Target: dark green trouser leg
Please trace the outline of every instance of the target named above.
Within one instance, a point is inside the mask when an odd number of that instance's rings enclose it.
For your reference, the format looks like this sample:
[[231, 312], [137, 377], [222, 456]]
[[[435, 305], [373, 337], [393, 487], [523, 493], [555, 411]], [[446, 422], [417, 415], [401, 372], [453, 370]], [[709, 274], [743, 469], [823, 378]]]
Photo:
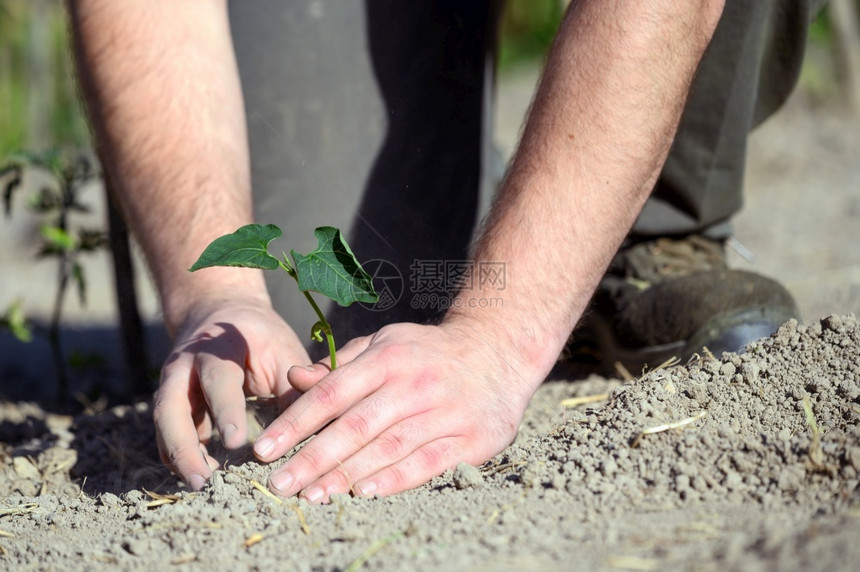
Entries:
[[673, 147], [654, 192], [636, 223], [632, 235], [637, 238], [695, 232], [704, 232], [717, 238], [730, 235], [729, 218], [741, 209], [747, 136], [749, 131], [775, 112], [788, 96], [797, 81], [804, 53], [809, 23], [823, 4], [824, 0], [728, 0], [715, 36], [698, 70]]

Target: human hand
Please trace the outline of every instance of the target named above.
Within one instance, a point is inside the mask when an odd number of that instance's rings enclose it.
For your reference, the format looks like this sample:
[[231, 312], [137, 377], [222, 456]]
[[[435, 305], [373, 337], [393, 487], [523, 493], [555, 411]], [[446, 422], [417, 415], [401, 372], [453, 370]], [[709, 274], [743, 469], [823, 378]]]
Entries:
[[277, 395], [282, 408], [297, 397], [298, 393], [288, 385], [287, 374], [292, 365], [310, 363], [310, 358], [293, 330], [263, 300], [248, 297], [209, 301], [191, 310], [178, 332], [173, 350], [164, 365], [153, 411], [159, 451], [162, 461], [195, 490], [200, 489], [218, 464], [207, 452], [206, 445], [212, 436], [213, 428], [217, 428], [225, 448], [237, 448], [244, 444], [247, 438], [245, 395]]
[[497, 341], [464, 323], [435, 325], [395, 324], [383, 328], [372, 336], [357, 338], [338, 351], [340, 366], [330, 373], [325, 360], [311, 368], [293, 367], [288, 374], [291, 386], [305, 392], [262, 432], [253, 449], [260, 461], [274, 461], [317, 430], [334, 421], [270, 476], [269, 486], [277, 495], [290, 496], [300, 492], [311, 502], [326, 502], [332, 494], [351, 492], [360, 496], [389, 495], [419, 486], [462, 461], [477, 465], [499, 452], [513, 441], [529, 400], [542, 380], [519, 376], [516, 358]]

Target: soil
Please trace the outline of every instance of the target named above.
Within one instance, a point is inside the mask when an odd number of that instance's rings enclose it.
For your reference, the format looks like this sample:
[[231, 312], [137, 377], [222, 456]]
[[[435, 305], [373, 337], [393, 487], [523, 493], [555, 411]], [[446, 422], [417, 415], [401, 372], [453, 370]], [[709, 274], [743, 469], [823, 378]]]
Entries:
[[[157, 461], [150, 407], [145, 403], [71, 417], [49, 413], [36, 405], [8, 402], [0, 411], [0, 563], [16, 569], [269, 569], [330, 570], [364, 566], [368, 569], [568, 569], [573, 565], [585, 569], [853, 569], [860, 556], [860, 376], [860, 323], [852, 316], [831, 316], [809, 326], [788, 322], [771, 338], [752, 344], [743, 355], [699, 356], [684, 365], [661, 367], [627, 383], [593, 376], [579, 382], [551, 381], [539, 388], [516, 443], [479, 468], [462, 465], [416, 490], [388, 498], [358, 499], [342, 494], [326, 507], [270, 497], [254, 486], [265, 481], [270, 468], [248, 460], [247, 450], [232, 454], [202, 492], [189, 492]], [[562, 399], [597, 395], [597, 401], [568, 409]]]

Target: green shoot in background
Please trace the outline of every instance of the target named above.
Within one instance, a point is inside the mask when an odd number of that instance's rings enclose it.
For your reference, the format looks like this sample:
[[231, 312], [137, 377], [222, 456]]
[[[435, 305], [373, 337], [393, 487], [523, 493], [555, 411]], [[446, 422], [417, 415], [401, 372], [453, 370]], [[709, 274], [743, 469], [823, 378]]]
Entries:
[[[15, 195], [21, 192], [29, 195], [29, 207], [41, 220], [40, 230], [41, 240], [36, 257], [41, 258], [54, 258], [57, 262], [57, 282], [48, 336], [57, 375], [58, 401], [68, 398], [68, 376], [61, 339], [61, 324], [67, 289], [74, 284], [81, 305], [86, 306], [87, 278], [80, 258], [107, 246], [107, 235], [103, 230], [81, 228], [73, 224], [74, 216], [91, 212], [90, 207], [81, 201], [82, 190], [101, 176], [97, 166], [84, 152], [55, 149], [39, 153], [23, 151], [5, 158], [0, 165], [0, 182], [4, 215], [11, 216]], [[13, 304], [0, 319], [0, 327], [9, 328], [22, 342], [31, 339], [21, 304]], [[48, 176], [47, 181], [36, 188], [31, 184], [24, 185], [25, 174], [38, 172]]]
[[306, 255], [290, 250], [291, 260], [284, 252], [282, 261], [268, 253], [268, 246], [271, 241], [282, 236], [282, 230], [275, 225], [250, 224], [242, 227], [233, 233], [218, 238], [211, 242], [191, 268], [191, 272], [205, 268], [218, 266], [251, 268], [269, 270], [280, 268], [296, 281], [299, 289], [304, 295], [319, 319], [311, 328], [311, 338], [322, 343], [324, 335], [328, 344], [332, 370], [337, 368], [335, 342], [331, 326], [311, 295], [311, 291], [320, 293], [345, 307], [355, 302], [374, 303], [378, 301], [378, 295], [374, 290], [371, 277], [361, 266], [344, 239], [339, 229], [326, 226], [317, 228], [314, 233], [318, 241], [318, 247]]

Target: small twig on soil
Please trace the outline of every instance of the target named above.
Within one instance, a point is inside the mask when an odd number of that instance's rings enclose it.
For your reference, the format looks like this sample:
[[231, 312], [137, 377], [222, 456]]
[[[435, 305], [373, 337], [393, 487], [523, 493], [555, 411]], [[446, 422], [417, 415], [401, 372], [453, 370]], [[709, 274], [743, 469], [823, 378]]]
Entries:
[[289, 506], [296, 513], [303, 531], [307, 536], [310, 536], [311, 532], [300, 506], [296, 503]]
[[813, 411], [811, 402], [808, 396], [803, 396], [802, 405], [807, 423], [810, 427], [812, 432], [812, 438], [809, 449], [808, 455], [811, 462], [816, 469], [824, 469], [824, 456], [821, 444], [821, 432], [819, 428]]
[[96, 561], [101, 563], [112, 564], [117, 564], [117, 558], [108, 554], [102, 553], [95, 553], [90, 555], [90, 559], [91, 558]]
[[187, 554], [185, 555], [181, 555], [175, 558], [170, 561], [171, 565], [178, 565], [185, 564], [193, 562], [197, 560], [197, 554]]
[[261, 533], [252, 533], [244, 542], [244, 547], [247, 548], [262, 541], [264, 539], [264, 535]]
[[495, 467], [488, 468], [484, 473], [484, 476], [488, 477], [494, 475], [499, 472], [522, 465], [526, 464], [526, 461], [513, 461], [501, 464]]
[[562, 407], [573, 408], [585, 404], [593, 403], [608, 400], [610, 394], [606, 393], [602, 393], [600, 394], [588, 395], [584, 396], [567, 398], [562, 400], [560, 404]]
[[679, 364], [680, 363], [680, 359], [674, 356], [673, 356], [651, 370], [651, 372], [654, 372], [669, 368]]
[[710, 349], [706, 346], [702, 347], [703, 352], [706, 356], [712, 360], [716, 361], [717, 359]]
[[145, 506], [147, 508], [157, 508], [157, 507], [169, 504], [174, 504], [175, 501], [168, 499], [160, 499], [148, 502]]
[[88, 476], [85, 475], [81, 484], [79, 488], [79, 494], [78, 499], [81, 500], [86, 496], [87, 496], [84, 492], [84, 487], [85, 487]]
[[76, 457], [72, 457], [63, 461], [57, 462], [43, 471], [43, 476], [54, 474], [67, 469], [73, 466], [76, 462]]
[[2, 530], [0, 530], [0, 537], [16, 538], [15, 537], [17, 536], [15, 534]]
[[[280, 505], [284, 504], [283, 500], [272, 493], [265, 487], [257, 481], [253, 479], [249, 479], [251, 485], [266, 497]], [[302, 530], [306, 535], [310, 536], [310, 530], [302, 510], [296, 502], [288, 505], [296, 514], [300, 522]]]
[[4, 516], [11, 515], [18, 516], [31, 513], [36, 511], [40, 506], [36, 503], [25, 503], [16, 507], [6, 508], [0, 508], [0, 516]]
[[615, 370], [624, 381], [625, 382], [630, 382], [635, 380], [634, 376], [628, 370], [619, 360], [614, 363]]
[[7, 554], [7, 550], [1, 544], [0, 546], [0, 556], [6, 556]]
[[649, 371], [647, 370], [647, 366], [643, 367], [642, 375], [644, 375], [660, 371], [661, 370], [670, 368], [680, 363], [680, 359], [673, 356], [654, 368]]
[[357, 558], [346, 568], [345, 572], [355, 572], [361, 568], [367, 560], [368, 560], [386, 545], [396, 540], [404, 535], [404, 531], [399, 531], [375, 541]]
[[642, 438], [646, 435], [659, 433], [674, 429], [679, 429], [691, 424], [705, 416], [707, 412], [703, 411], [696, 415], [676, 422], [660, 425], [646, 429], [639, 434], [633, 441], [631, 444], [631, 448], [637, 448]]
[[164, 495], [143, 489], [144, 493], [149, 496], [153, 500], [145, 505], [148, 508], [154, 508], [168, 504], [173, 504], [181, 500], [181, 497], [177, 495], [171, 494]]
[[265, 496], [278, 504], [283, 504], [282, 500], [271, 492], [259, 482], [251, 478], [250, 482], [252, 486]]

